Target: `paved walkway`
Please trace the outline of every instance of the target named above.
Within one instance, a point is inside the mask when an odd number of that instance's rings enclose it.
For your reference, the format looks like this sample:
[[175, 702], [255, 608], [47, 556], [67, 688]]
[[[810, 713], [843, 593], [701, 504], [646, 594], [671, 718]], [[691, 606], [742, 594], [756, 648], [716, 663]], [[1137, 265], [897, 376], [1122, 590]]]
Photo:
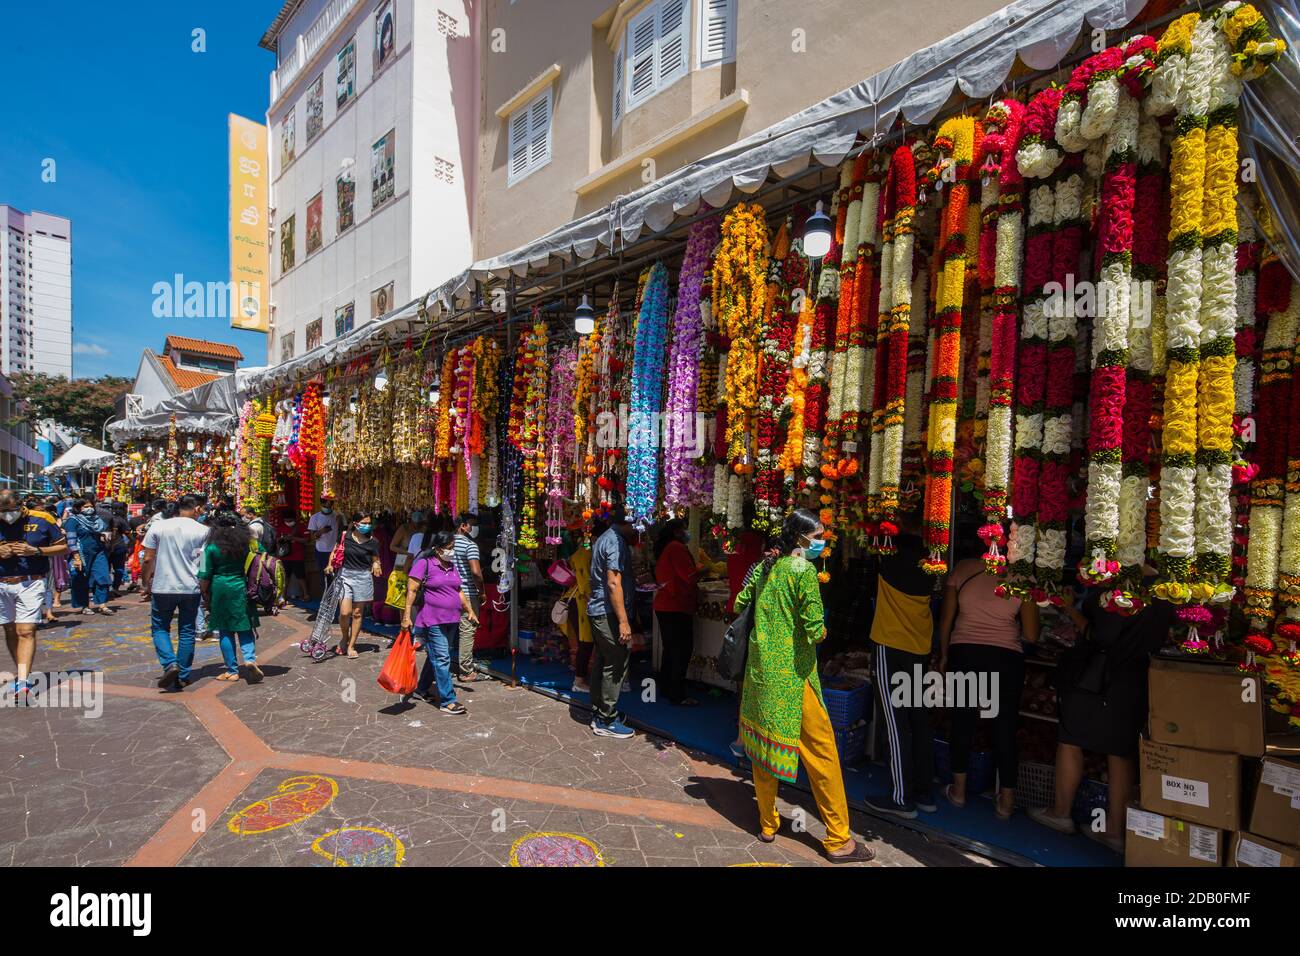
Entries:
[[[0, 710], [0, 863], [16, 865], [747, 865], [825, 865], [816, 842], [824, 832], [808, 794], [782, 789], [783, 831], [772, 846], [756, 840], [752, 786], [730, 768], [646, 734], [625, 742], [592, 736], [586, 712], [536, 694], [488, 680], [458, 690], [471, 714], [455, 719], [420, 701], [404, 705], [375, 682], [384, 655], [378, 637], [362, 637], [360, 659], [312, 662], [296, 648], [310, 628], [295, 608], [263, 622], [258, 658], [267, 678], [258, 686], [212, 680], [222, 670], [216, 641], [199, 644], [193, 684], [181, 692], [160, 692], [145, 603], [127, 594], [113, 619], [62, 614], [58, 625], [39, 631], [38, 671], [102, 671], [105, 695], [99, 717], [66, 706]], [[981, 865], [983, 860], [899, 827], [854, 813], [853, 828], [876, 848], [878, 866]], [[807, 820], [806, 832], [794, 832], [790, 820]]]

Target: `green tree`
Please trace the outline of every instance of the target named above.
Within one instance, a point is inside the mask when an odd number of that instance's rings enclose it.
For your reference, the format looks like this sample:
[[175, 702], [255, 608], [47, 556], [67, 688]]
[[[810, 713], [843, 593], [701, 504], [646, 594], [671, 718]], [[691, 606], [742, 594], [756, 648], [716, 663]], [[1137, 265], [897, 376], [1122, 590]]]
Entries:
[[78, 434], [80, 438], [99, 441], [102, 426], [114, 413], [116, 401], [131, 388], [133, 380], [117, 376], [105, 376], [95, 379], [80, 378], [70, 380], [63, 376], [53, 376], [43, 373], [20, 372], [11, 376], [15, 397], [26, 403], [27, 409], [19, 414], [20, 420], [33, 424], [48, 419]]

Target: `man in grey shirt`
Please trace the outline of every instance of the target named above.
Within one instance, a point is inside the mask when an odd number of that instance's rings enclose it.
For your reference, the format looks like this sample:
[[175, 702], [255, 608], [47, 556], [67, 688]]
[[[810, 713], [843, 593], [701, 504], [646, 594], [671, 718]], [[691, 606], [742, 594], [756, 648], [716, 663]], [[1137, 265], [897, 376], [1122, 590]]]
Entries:
[[627, 674], [630, 646], [633, 636], [631, 620], [635, 596], [635, 580], [632, 569], [631, 543], [636, 537], [636, 532], [627, 520], [622, 506], [616, 506], [612, 511], [613, 524], [593, 543], [590, 576], [591, 596], [587, 605], [594, 643], [590, 697], [593, 709], [592, 729], [596, 735], [619, 738], [632, 738], [633, 732], [623, 721], [617, 711], [618, 697]]

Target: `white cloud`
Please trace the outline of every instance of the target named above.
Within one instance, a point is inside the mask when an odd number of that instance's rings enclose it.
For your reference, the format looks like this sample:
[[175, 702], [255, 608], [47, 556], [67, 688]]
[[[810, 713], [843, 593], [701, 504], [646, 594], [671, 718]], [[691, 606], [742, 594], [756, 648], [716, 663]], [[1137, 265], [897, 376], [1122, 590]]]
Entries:
[[98, 356], [99, 357], [107, 356], [111, 353], [101, 346], [90, 343], [79, 342], [74, 344], [73, 349], [74, 354]]

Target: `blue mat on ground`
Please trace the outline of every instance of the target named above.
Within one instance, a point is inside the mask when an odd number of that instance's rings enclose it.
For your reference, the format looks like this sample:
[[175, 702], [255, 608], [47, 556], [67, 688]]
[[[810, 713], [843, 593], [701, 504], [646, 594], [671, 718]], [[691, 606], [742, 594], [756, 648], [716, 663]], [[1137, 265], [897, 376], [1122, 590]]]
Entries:
[[[881, 817], [922, 831], [959, 836], [971, 846], [1001, 860], [1052, 866], [1119, 866], [1122, 862], [1118, 855], [1082, 835], [1063, 835], [1033, 822], [1020, 810], [1008, 822], [997, 819], [992, 799], [982, 796], [969, 799], [966, 808], [958, 810], [940, 798], [937, 813], [920, 813], [916, 821], [897, 821], [891, 817]], [[736, 737], [737, 715], [734, 695], [696, 685], [697, 707], [679, 707], [663, 701], [643, 701], [642, 681], [652, 675], [648, 662], [635, 660], [630, 680], [631, 691], [620, 696], [620, 708], [634, 724], [733, 765], [737, 763], [728, 746]], [[520, 683], [583, 705], [589, 705], [588, 694], [572, 691], [572, 673], [564, 663], [538, 662], [522, 656], [515, 662]], [[865, 799], [885, 797], [890, 789], [888, 767], [863, 761], [845, 768], [845, 786], [851, 805], [866, 812]], [[487, 662], [489, 669], [501, 676], [510, 676], [509, 657]], [[801, 771], [799, 785], [807, 791], [808, 783]]]
[[[939, 797], [936, 813], [920, 813], [914, 822], [881, 815], [883, 819], [929, 833], [959, 837], [967, 846], [1005, 862], [1051, 866], [1100, 867], [1123, 865], [1120, 856], [1080, 834], [1065, 835], [1036, 824], [1021, 810], [1008, 821], [998, 820], [989, 796], [971, 797], [964, 809], [958, 810]], [[634, 659], [630, 682], [633, 689], [620, 697], [620, 707], [634, 725], [735, 766], [738, 762], [728, 747], [736, 737], [737, 715], [734, 695], [696, 684], [697, 707], [679, 707], [664, 701], [644, 701], [642, 680], [653, 675], [647, 660]], [[573, 675], [567, 665], [520, 656], [516, 660], [517, 676], [522, 685], [589, 707], [589, 694], [572, 691]], [[849, 801], [855, 808], [872, 813], [864, 804], [868, 798], [884, 798], [890, 791], [888, 767], [864, 761], [845, 767], [844, 780]], [[509, 656], [482, 662], [497, 676], [510, 678], [511, 666]], [[379, 624], [367, 616], [364, 630], [389, 637], [397, 635], [398, 627]], [[299, 607], [314, 611], [318, 602], [293, 602]], [[807, 791], [807, 779], [801, 772], [799, 786]]]

